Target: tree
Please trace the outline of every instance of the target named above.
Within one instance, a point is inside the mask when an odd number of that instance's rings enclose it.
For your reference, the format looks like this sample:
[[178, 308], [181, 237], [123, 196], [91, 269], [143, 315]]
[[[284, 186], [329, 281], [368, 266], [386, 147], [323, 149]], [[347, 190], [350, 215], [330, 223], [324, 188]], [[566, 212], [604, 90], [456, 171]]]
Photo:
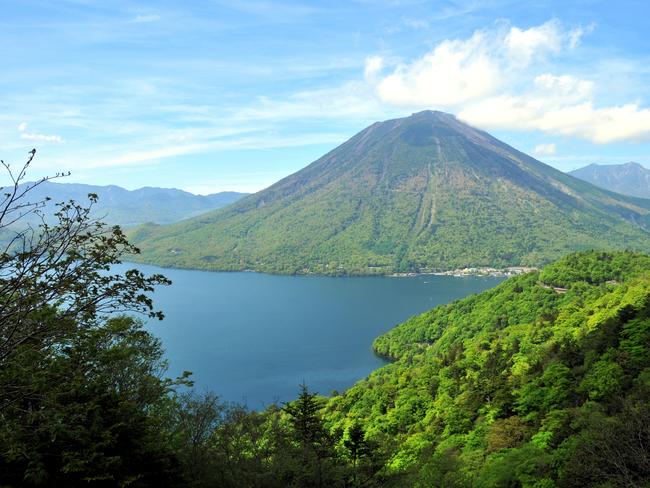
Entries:
[[348, 449], [354, 468], [356, 468], [359, 459], [368, 453], [368, 444], [365, 438], [365, 433], [360, 423], [355, 420], [348, 428], [343, 442], [344, 446]]
[[291, 423], [297, 440], [304, 446], [319, 447], [328, 442], [328, 435], [323, 426], [322, 420], [318, 414], [320, 407], [317, 400], [317, 394], [309, 392], [307, 386], [303, 383], [300, 387], [300, 393], [297, 400], [285, 405], [284, 410], [289, 414]]
[[284, 411], [288, 414], [294, 438], [298, 445], [302, 463], [302, 470], [296, 475], [297, 486], [329, 487], [338, 485], [341, 480], [341, 474], [337, 469], [338, 461], [334, 447], [334, 440], [325, 428], [319, 412], [321, 408], [318, 402], [316, 393], [309, 393], [307, 386], [303, 383], [300, 387], [300, 395], [296, 401], [284, 405]]
[[16, 350], [11, 363], [0, 368], [0, 383], [4, 389], [8, 383], [22, 392], [10, 405], [5, 404], [0, 421], [0, 478], [3, 486], [88, 486], [89, 482], [94, 486], [177, 486], [181, 479], [179, 464], [164, 425], [164, 407], [174, 382], [162, 380], [160, 374], [165, 368], [159, 341], [142, 329], [142, 324], [130, 317], [116, 317], [95, 328], [72, 328], [57, 352], [22, 346]]
[[189, 390], [177, 396], [175, 412], [175, 434], [178, 451], [189, 485], [195, 487], [216, 485], [215, 472], [219, 470], [213, 465], [221, 461], [213, 448], [213, 443], [215, 432], [222, 424], [227, 411], [226, 406], [221, 403], [216, 395], [209, 393], [199, 395]]
[[[148, 277], [138, 270], [129, 270], [124, 275], [112, 274], [111, 267], [121, 262], [121, 257], [127, 254], [135, 254], [140, 251], [128, 242], [119, 226], [109, 227], [101, 221], [91, 218], [90, 213], [97, 196], [89, 193], [89, 206], [85, 207], [73, 201], [57, 203], [56, 224], [47, 224], [40, 210], [48, 200], [29, 201], [29, 191], [50, 178], [43, 178], [34, 183], [23, 183], [36, 152], [32, 149], [29, 159], [16, 174], [7, 163], [2, 162], [11, 182], [9, 187], [0, 189], [5, 194], [0, 206], [0, 229], [4, 242], [0, 252], [0, 365], [5, 364], [17, 347], [36, 337], [54, 345], [64, 331], [57, 325], [69, 319], [81, 324], [91, 324], [104, 319], [112, 312], [138, 312], [162, 319], [162, 313], [153, 309], [152, 299], [147, 295], [156, 286], [170, 283], [164, 276], [157, 274]], [[41, 311], [48, 307], [56, 311], [59, 321], [41, 320]], [[24, 221], [32, 213], [40, 218], [41, 224], [36, 228]]]
[[349, 454], [349, 458], [352, 464], [349, 469], [349, 485], [353, 487], [370, 486], [383, 486], [383, 481], [379, 475], [384, 468], [387, 460], [386, 453], [381, 450], [377, 442], [367, 438], [366, 433], [360, 423], [355, 419], [347, 429], [343, 438], [343, 445], [347, 450]]
[[[123, 276], [111, 272], [125, 254], [139, 252], [126, 239], [119, 227], [110, 227], [90, 217], [90, 210], [97, 197], [89, 194], [90, 205], [85, 207], [73, 201], [57, 203], [57, 221], [53, 226], [46, 223], [40, 211], [48, 200], [29, 201], [30, 191], [49, 178], [30, 183], [22, 182], [35, 155], [33, 150], [26, 164], [16, 173], [2, 161], [11, 182], [0, 204], [0, 233], [4, 243], [0, 255], [0, 480], [4, 486], [133, 486], [178, 486], [180, 481], [178, 461], [165, 428], [171, 391], [178, 383], [186, 383], [185, 377], [173, 382], [163, 378], [166, 368], [160, 343], [145, 330], [141, 322], [118, 313], [135, 312], [161, 319], [162, 313], [154, 310], [149, 293], [158, 285], [171, 283], [161, 275], [145, 276], [138, 270], [129, 270]], [[24, 219], [36, 215], [42, 222], [35, 228]]]
[[650, 388], [644, 386], [622, 401], [622, 408], [619, 414], [609, 417], [594, 412], [585, 419], [585, 427], [578, 435], [572, 449], [568, 452], [568, 456], [562, 476], [560, 486], [571, 487], [591, 486], [601, 482], [602, 486], [623, 487], [647, 487], [650, 479], [650, 425], [647, 421], [650, 417], [650, 406], [647, 401], [650, 396]]

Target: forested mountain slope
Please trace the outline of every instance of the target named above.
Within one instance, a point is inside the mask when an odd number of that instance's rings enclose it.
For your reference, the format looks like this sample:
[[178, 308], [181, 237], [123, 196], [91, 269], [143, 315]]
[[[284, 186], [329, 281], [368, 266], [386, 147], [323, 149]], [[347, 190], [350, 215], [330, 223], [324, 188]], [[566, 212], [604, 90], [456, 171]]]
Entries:
[[375, 341], [375, 351], [397, 359], [329, 402], [324, 416], [332, 429], [343, 429], [352, 422], [360, 422], [369, 438], [389, 436], [400, 446], [388, 465], [396, 472], [410, 472], [414, 486], [527, 486], [531, 487], [646, 486], [650, 478], [650, 375], [650, 256], [628, 252], [612, 253], [590, 252], [573, 254], [537, 272], [515, 277], [488, 291], [426, 312], [405, 322]]
[[141, 260], [161, 265], [218, 270], [253, 270], [283, 273], [372, 274], [477, 266], [539, 265], [573, 250], [608, 247], [650, 250], [650, 201], [613, 194], [558, 171], [445, 113], [426, 111], [404, 118], [375, 123], [312, 164], [283, 180], [226, 208], [169, 226], [145, 226], [130, 235], [142, 251]]

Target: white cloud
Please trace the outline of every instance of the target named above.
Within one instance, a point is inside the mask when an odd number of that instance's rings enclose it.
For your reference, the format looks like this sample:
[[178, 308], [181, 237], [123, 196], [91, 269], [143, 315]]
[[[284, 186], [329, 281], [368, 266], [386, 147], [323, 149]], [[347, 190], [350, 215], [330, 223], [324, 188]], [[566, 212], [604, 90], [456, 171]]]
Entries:
[[537, 57], [546, 53], [558, 53], [564, 47], [575, 48], [584, 32], [582, 29], [574, 29], [569, 31], [565, 31], [557, 20], [551, 20], [539, 26], [523, 30], [513, 26], [505, 36], [503, 40], [507, 51], [508, 56], [512, 62], [521, 63], [526, 66]]
[[40, 142], [54, 142], [59, 143], [63, 142], [63, 137], [56, 135], [49, 135], [29, 133], [22, 133], [21, 138], [26, 140]]
[[17, 129], [20, 133], [21, 139], [38, 142], [54, 142], [59, 143], [64, 142], [63, 137], [56, 135], [47, 135], [43, 134], [31, 133], [27, 132], [27, 122], [23, 122], [18, 125]]
[[136, 163], [148, 162], [181, 155], [200, 152], [206, 148], [205, 145], [197, 144], [189, 144], [185, 145], [169, 146], [155, 149], [139, 151], [132, 151], [119, 155], [114, 156], [109, 159], [91, 161], [83, 165], [87, 168], [109, 167], [127, 165], [132, 165]]
[[396, 64], [384, 75], [386, 60], [378, 56], [367, 58], [365, 68], [365, 81], [381, 102], [397, 107], [413, 109], [440, 109], [454, 111], [462, 120], [485, 129], [538, 130], [548, 133], [577, 137], [601, 144], [624, 140], [633, 141], [650, 141], [650, 109], [640, 107], [637, 102], [615, 105], [598, 105], [596, 98], [597, 88], [595, 82], [567, 74], [558, 75], [549, 71], [549, 57], [561, 57], [566, 52], [577, 47], [585, 34], [591, 31], [594, 27], [566, 29], [555, 19], [543, 24], [525, 29], [514, 26], [502, 25], [490, 30], [477, 31], [467, 39], [444, 40], [423, 56], [410, 62]]
[[500, 129], [517, 129], [530, 130], [534, 129], [545, 130], [552, 128], [547, 123], [542, 125], [541, 120], [544, 116], [549, 116], [554, 112], [576, 104], [582, 104], [591, 99], [593, 92], [593, 83], [570, 76], [555, 76], [547, 73], [539, 75], [532, 80], [532, 87], [528, 92], [520, 95], [498, 95], [486, 97], [471, 104], [467, 104], [459, 110], [458, 117], [468, 122], [485, 128]]
[[458, 114], [459, 118], [477, 126], [488, 129], [539, 130], [548, 133], [582, 138], [598, 144], [604, 144], [622, 140], [635, 141], [643, 141], [650, 140], [650, 109], [644, 109], [633, 103], [618, 106], [596, 107], [594, 100], [594, 83], [569, 76], [556, 76], [545, 74], [535, 78], [532, 90], [519, 95], [501, 95], [487, 98], [462, 108]]
[[[588, 29], [567, 29], [555, 20], [528, 29], [501, 23], [492, 29], [479, 31], [463, 39], [445, 39], [417, 59], [400, 61], [388, 56], [369, 56], [358, 79], [333, 86], [316, 87], [276, 98], [260, 97], [242, 107], [237, 101], [232, 105], [207, 91], [191, 99], [175, 96], [185, 92], [163, 78], [146, 77], [141, 80], [111, 80], [110, 88], [70, 86], [44, 89], [28, 98], [34, 109], [27, 111], [19, 99], [9, 108], [5, 99], [0, 115], [0, 122], [9, 114], [17, 114], [6, 119], [6, 137], [0, 137], [4, 146], [13, 144], [22, 151], [26, 140], [46, 142], [64, 142], [60, 136], [28, 132], [29, 113], [37, 110], [42, 120], [56, 121], [67, 132], [79, 134], [75, 141], [86, 141], [84, 146], [68, 144], [54, 148], [36, 162], [46, 168], [81, 170], [111, 167], [121, 171], [146, 165], [155, 165], [163, 159], [237, 149], [260, 149], [343, 142], [354, 129], [373, 121], [404, 115], [406, 109], [442, 109], [455, 113], [462, 119], [483, 129], [535, 130], [554, 135], [577, 137], [601, 143], [625, 140], [650, 140], [650, 111], [638, 103], [606, 104], [599, 97], [611, 88], [575, 75], [571, 70], [553, 68], [553, 61], [578, 46]], [[277, 69], [260, 66], [251, 68], [256, 76], [269, 76], [272, 71], [294, 70], [288, 63]], [[308, 79], [326, 69], [315, 60], [314, 67], [301, 68]], [[335, 133], [330, 132], [333, 119], [337, 121]], [[617, 96], [632, 90], [626, 87]], [[345, 63], [359, 62], [351, 57]]]
[[367, 58], [365, 62], [364, 76], [366, 80], [372, 80], [374, 81], [384, 67], [384, 63], [383, 59], [379, 56], [372, 56]]
[[569, 75], [557, 76], [551, 74], [545, 73], [534, 78], [533, 83], [536, 89], [541, 92], [545, 92], [544, 96], [551, 95], [556, 98], [560, 98], [564, 101], [576, 101], [588, 99], [593, 96], [594, 88], [594, 82], [579, 79]]
[[363, 118], [380, 116], [383, 111], [382, 105], [374, 98], [369, 96], [368, 87], [364, 82], [348, 82], [338, 87], [310, 90], [298, 92], [283, 100], [276, 100], [265, 97], [260, 97], [255, 105], [238, 110], [234, 119], [240, 123], [250, 123], [261, 120], [279, 120], [312, 118], [317, 119]]
[[406, 107], [422, 107], [426, 105], [437, 108], [453, 107], [466, 102], [482, 98], [495, 93], [512, 81], [513, 73], [524, 70], [534, 61], [542, 59], [549, 54], [556, 54], [563, 49], [576, 45], [583, 30], [564, 30], [558, 21], [552, 20], [539, 26], [524, 30], [514, 27], [506, 28], [500, 27], [492, 31], [477, 31], [467, 40], [444, 40], [428, 53], [412, 62], [398, 64], [393, 71], [382, 78], [375, 79], [384, 60], [378, 56], [367, 58], [365, 72], [367, 81], [374, 84], [378, 97], [386, 103]]
[[[390, 104], [407, 107], [413, 107], [425, 105], [448, 107], [492, 93], [499, 84], [497, 67], [484, 48], [486, 34], [479, 31], [466, 41], [443, 41], [431, 52], [410, 64], [399, 64], [392, 73], [377, 81], [376, 91], [379, 99]], [[382, 59], [370, 58], [372, 64], [381, 66]], [[366, 71], [373, 72], [372, 65], [366, 63]]]
[[556, 143], [546, 143], [542, 144], [536, 145], [533, 151], [534, 155], [545, 156], [552, 155], [556, 154]]
[[129, 23], [147, 23], [160, 21], [161, 17], [159, 14], [152, 13], [148, 14], [140, 14], [129, 20]]
[[421, 19], [405, 18], [403, 18], [402, 21], [403, 25], [410, 28], [415, 29], [425, 29], [429, 28], [429, 24], [428, 22]]

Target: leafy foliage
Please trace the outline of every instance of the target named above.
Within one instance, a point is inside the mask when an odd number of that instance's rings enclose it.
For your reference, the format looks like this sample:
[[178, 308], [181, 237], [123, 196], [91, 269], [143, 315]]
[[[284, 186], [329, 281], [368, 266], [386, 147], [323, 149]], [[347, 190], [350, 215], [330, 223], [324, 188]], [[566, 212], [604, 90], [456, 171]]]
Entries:
[[3, 388], [0, 429], [0, 478], [4, 486], [86, 486], [91, 482], [97, 486], [174, 486], [174, 480], [180, 480], [180, 468], [174, 452], [170, 449], [168, 437], [161, 428], [162, 418], [157, 410], [165, 403], [172, 384], [159, 378], [165, 366], [161, 362], [162, 353], [159, 343], [143, 330], [141, 324], [130, 318], [114, 318], [99, 327], [79, 329], [70, 322], [65, 341], [58, 344], [57, 351], [35, 347], [34, 342], [22, 345], [13, 353], [11, 362], [0, 367], [0, 384]]
[[263, 412], [240, 411], [221, 420], [207, 445], [213, 477], [225, 486], [257, 486], [574, 487], [582, 486], [645, 487], [650, 477], [650, 440], [647, 423], [650, 388], [650, 256], [629, 252], [607, 253], [591, 251], [570, 255], [540, 271], [509, 279], [493, 289], [435, 309], [407, 321], [375, 341], [376, 350], [395, 359], [393, 363], [377, 371], [341, 395], [326, 399], [310, 393], [304, 385], [297, 400], [280, 409], [274, 406]]
[[593, 251], [570, 255], [540, 271], [509, 279], [493, 289], [435, 309], [407, 321], [374, 341], [377, 352], [395, 359], [394, 363], [377, 371], [328, 404], [325, 418], [334, 430], [354, 419], [371, 435], [390, 435], [398, 441], [399, 450], [388, 466], [395, 472], [409, 473], [416, 486], [645, 486], [649, 478], [650, 441], [646, 425], [641, 425], [650, 401], [650, 256], [630, 252], [606, 253]]
[[130, 244], [118, 226], [110, 227], [91, 217], [92, 207], [97, 200], [95, 195], [88, 195], [90, 204], [87, 208], [73, 201], [57, 203], [56, 224], [48, 224], [43, 218], [39, 227], [19, 226], [19, 230], [10, 230], [11, 226], [31, 216], [42, 217], [41, 210], [47, 201], [32, 201], [29, 193], [47, 180], [41, 180], [33, 184], [20, 184], [31, 159], [15, 178], [9, 169], [14, 184], [5, 193], [0, 206], [0, 229], [12, 236], [0, 253], [0, 365], [9, 359], [14, 349], [31, 340], [59, 341], [56, 322], [42, 313], [52, 309], [62, 324], [71, 319], [80, 324], [90, 324], [116, 311], [140, 312], [162, 319], [162, 313], [153, 310], [152, 299], [147, 294], [156, 286], [170, 283], [162, 275], [146, 277], [138, 270], [129, 270], [123, 275], [110, 274], [111, 266], [118, 263], [124, 254], [137, 253], [138, 249]]
[[[90, 208], [72, 202], [58, 204], [57, 221], [54, 225], [43, 222], [37, 230], [29, 227], [13, 232], [9, 245], [0, 252], [0, 482], [4, 486], [86, 486], [91, 482], [98, 486], [172, 486], [180, 471], [175, 454], [168, 447], [166, 431], [161, 428], [164, 408], [174, 383], [161, 378], [165, 368], [159, 342], [142, 329], [142, 324], [129, 317], [117, 316], [113, 312], [139, 312], [162, 319], [162, 314], [154, 310], [149, 294], [155, 285], [169, 283], [163, 276], [147, 277], [134, 269], [123, 276], [110, 274], [110, 268], [124, 253], [137, 251], [125, 238], [119, 227], [108, 228], [90, 217]], [[14, 185], [6, 189], [0, 207], [0, 230], [31, 216], [40, 216], [45, 201], [31, 200], [29, 192], [48, 179], [24, 186], [21, 182], [34, 155], [34, 150], [28, 162], [17, 174], [4, 165]], [[96, 197], [89, 195], [91, 206]]]

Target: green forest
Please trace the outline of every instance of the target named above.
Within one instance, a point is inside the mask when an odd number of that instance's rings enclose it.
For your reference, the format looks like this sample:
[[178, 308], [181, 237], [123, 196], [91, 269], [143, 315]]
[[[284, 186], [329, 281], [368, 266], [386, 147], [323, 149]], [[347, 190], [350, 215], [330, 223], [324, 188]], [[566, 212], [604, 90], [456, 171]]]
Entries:
[[[154, 287], [170, 283], [161, 275], [145, 276], [134, 269], [123, 275], [111, 275], [111, 266], [136, 251], [119, 229], [94, 220], [89, 209], [72, 202], [60, 204], [56, 225], [43, 224], [39, 232], [20, 232], [0, 256], [0, 487], [76, 486], [121, 487], [585, 487], [650, 487], [650, 256], [629, 251], [587, 251], [571, 254], [537, 271], [509, 279], [490, 290], [434, 309], [408, 320], [374, 341], [375, 352], [393, 360], [345, 392], [326, 397], [297, 384], [296, 400], [257, 411], [220, 401], [217, 393], [197, 393], [192, 387], [191, 373], [168, 379], [162, 346], [133, 314], [163, 318], [150, 297]], [[39, 209], [11, 191], [5, 194], [0, 223]]]

